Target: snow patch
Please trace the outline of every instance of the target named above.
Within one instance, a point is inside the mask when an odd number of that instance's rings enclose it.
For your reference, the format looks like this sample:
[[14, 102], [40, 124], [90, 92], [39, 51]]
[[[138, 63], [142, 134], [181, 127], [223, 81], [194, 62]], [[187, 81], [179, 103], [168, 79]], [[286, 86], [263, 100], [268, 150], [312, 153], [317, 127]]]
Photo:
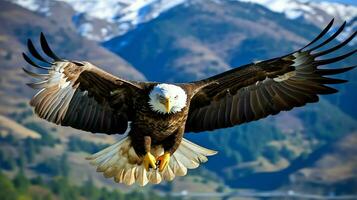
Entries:
[[352, 5], [343, 4], [334, 2], [330, 2], [318, 1], [318, 2], [298, 0], [239, 0], [237, 1], [248, 2], [259, 4], [273, 11], [280, 13], [284, 13], [288, 18], [295, 19], [302, 16], [303, 17], [308, 18], [312, 16], [318, 17], [320, 15], [317, 13], [325, 13], [331, 16], [345, 20], [350, 20], [357, 16], [357, 7]]
[[[352, 5], [343, 4], [334, 2], [318, 1], [296, 0], [236, 0], [238, 1], [254, 3], [259, 4], [275, 12], [284, 14], [287, 18], [292, 19], [296, 19], [302, 17], [306, 20], [313, 24], [322, 28], [333, 18], [335, 18], [335, 22], [334, 26], [337, 26], [343, 22], [341, 21], [353, 21], [357, 16], [357, 7]], [[357, 23], [351, 23], [353, 24], [348, 24], [344, 31], [337, 39], [342, 41], [350, 35], [357, 27]], [[357, 43], [357, 39], [353, 39], [349, 44], [352, 45]]]

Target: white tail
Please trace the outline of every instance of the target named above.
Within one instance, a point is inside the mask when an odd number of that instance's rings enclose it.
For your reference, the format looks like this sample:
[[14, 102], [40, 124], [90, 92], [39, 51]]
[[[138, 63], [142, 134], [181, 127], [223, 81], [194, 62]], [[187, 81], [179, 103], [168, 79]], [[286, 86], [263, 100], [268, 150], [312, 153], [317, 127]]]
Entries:
[[[115, 144], [114, 144], [86, 158], [90, 160], [92, 165], [97, 166], [97, 172], [103, 172], [104, 177], [109, 178], [114, 178], [115, 182], [131, 185], [136, 182], [140, 185], [143, 186], [149, 182], [155, 184], [157, 184], [164, 180], [172, 181], [176, 176], [185, 176], [187, 172], [187, 169], [193, 169], [198, 167], [200, 163], [204, 163], [208, 160], [207, 157], [216, 154], [216, 151], [210, 150], [193, 143], [183, 138], [182, 142], [176, 151], [171, 157], [169, 164], [163, 172], [159, 172], [158, 170], [151, 169], [146, 171], [142, 163], [142, 158], [137, 156], [134, 149], [131, 145], [131, 141], [129, 137], [126, 137]], [[157, 146], [152, 148], [151, 152], [156, 158], [164, 153], [162, 146]]]

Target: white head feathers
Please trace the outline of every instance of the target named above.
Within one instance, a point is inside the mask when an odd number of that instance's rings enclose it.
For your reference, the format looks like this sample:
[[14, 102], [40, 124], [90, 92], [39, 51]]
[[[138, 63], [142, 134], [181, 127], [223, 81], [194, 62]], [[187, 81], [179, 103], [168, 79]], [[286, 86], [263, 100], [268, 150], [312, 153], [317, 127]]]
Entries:
[[178, 86], [169, 84], [157, 84], [150, 93], [150, 97], [149, 104], [151, 106], [152, 110], [162, 114], [175, 113], [180, 112], [186, 105], [187, 96], [184, 90]]

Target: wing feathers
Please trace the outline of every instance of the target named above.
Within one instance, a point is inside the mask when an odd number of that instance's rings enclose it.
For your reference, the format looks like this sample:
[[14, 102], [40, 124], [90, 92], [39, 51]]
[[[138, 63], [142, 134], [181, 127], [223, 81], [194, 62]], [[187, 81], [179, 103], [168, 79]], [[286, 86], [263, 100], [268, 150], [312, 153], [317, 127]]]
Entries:
[[343, 73], [348, 71], [356, 67], [357, 66], [353, 66], [349, 67], [342, 68], [332, 69], [316, 69], [315, 73], [322, 76], [323, 75], [333, 75]]
[[34, 46], [31, 40], [29, 39], [28, 38], [27, 45], [29, 50], [32, 55], [37, 59], [41, 61], [49, 64], [54, 64], [44, 59], [38, 52]]
[[[87, 62], [67, 61], [59, 58], [50, 48], [44, 35], [41, 33], [40, 40], [42, 49], [45, 54], [54, 60], [51, 62], [46, 60], [36, 49], [30, 39], [27, 43], [30, 54], [37, 60], [52, 65], [49, 67], [39, 66], [24, 53], [23, 54], [24, 59], [32, 66], [42, 69], [47, 70], [49, 74], [38, 74], [30, 71], [24, 68], [25, 73], [41, 81], [27, 84], [32, 88], [41, 90], [32, 98], [30, 104], [35, 108], [35, 112], [41, 117], [51, 122], [65, 126], [69, 126], [91, 132], [99, 132], [111, 134], [118, 133], [124, 133], [127, 127], [128, 120], [133, 120], [128, 117], [127, 111], [131, 111], [130, 105], [132, 101], [141, 94], [141, 86], [136, 84], [116, 77], [102, 70]], [[112, 90], [117, 90], [123, 93], [117, 98], [110, 96]]]
[[322, 31], [318, 36], [305, 46], [304, 47], [300, 49], [300, 51], [304, 50], [307, 46], [308, 47], [316, 42], [321, 38], [329, 31], [332, 26], [334, 22], [334, 17], [329, 23]]
[[42, 69], [46, 70], [50, 70], [50, 68], [44, 67], [36, 64], [24, 53], [22, 53], [22, 55], [25, 61], [32, 65], [32, 66]]
[[[335, 63], [355, 54], [357, 50], [355, 49], [342, 55], [325, 59], [316, 59], [322, 56], [332, 53], [344, 47], [356, 37], [356, 31], [343, 41], [336, 45], [325, 50], [317, 51], [332, 41], [343, 32], [346, 23], [343, 23], [331, 36], [319, 43], [318, 42], [331, 28], [334, 20], [332, 20], [320, 34], [306, 46], [299, 50], [288, 55], [281, 57], [247, 65], [222, 73], [199, 82], [213, 82], [217, 84], [210, 84], [197, 93], [198, 96], [207, 96], [209, 100], [205, 99], [203, 103], [201, 98], [192, 97], [190, 110], [186, 127], [186, 132], [197, 132], [227, 127], [255, 120], [297, 107], [305, 105], [307, 103], [317, 102], [319, 99], [318, 95], [330, 94], [338, 92], [335, 88], [327, 86], [327, 84], [338, 84], [348, 82], [344, 80], [325, 76], [343, 73], [354, 68], [354, 66], [342, 68], [319, 69], [319, 66]], [[198, 112], [204, 114], [190, 114], [197, 113], [197, 109], [204, 112]], [[210, 101], [209, 105], [206, 101]]]
[[230, 115], [230, 121], [232, 125], [235, 124], [239, 123], [238, 122], [238, 101], [239, 103], [238, 99], [238, 95], [234, 95], [232, 98], [231, 110]]
[[226, 110], [224, 111], [225, 115], [224, 121], [229, 125], [227, 126], [231, 126], [232, 124], [230, 117], [230, 112], [232, 109], [232, 104], [233, 98], [231, 94], [227, 99], [226, 97], [226, 103], [225, 101], [226, 106]]
[[47, 55], [56, 61], [61, 61], [63, 60], [59, 58], [59, 57], [55, 55], [49, 46], [47, 41], [43, 33], [41, 31], [40, 38], [40, 43], [43, 50], [46, 55]]
[[42, 79], [40, 80], [45, 80], [49, 78], [51, 76], [48, 74], [38, 74], [30, 71], [24, 68], [22, 68], [25, 73], [33, 77], [33, 78]]
[[357, 52], [357, 48], [356, 50], [354, 50], [345, 54], [343, 54], [343, 55], [328, 59], [315, 61], [315, 64], [316, 66], [330, 64], [336, 62], [337, 62], [346, 58], [352, 55]]
[[343, 22], [343, 23], [335, 33], [330, 37], [320, 44], [316, 46], [313, 48], [309, 49], [310, 52], [319, 48], [327, 44], [334, 39], [344, 30], [346, 23], [346, 21]]
[[[331, 48], [324, 51], [322, 51], [312, 55], [313, 56], [316, 58], [317, 57], [328, 54], [337, 50], [345, 46], [346, 45], [356, 36], [357, 32], [356, 30], [353, 34], [352, 34], [346, 39], [341, 43], [340, 43], [337, 45]], [[351, 56], [353, 54], [352, 52]]]

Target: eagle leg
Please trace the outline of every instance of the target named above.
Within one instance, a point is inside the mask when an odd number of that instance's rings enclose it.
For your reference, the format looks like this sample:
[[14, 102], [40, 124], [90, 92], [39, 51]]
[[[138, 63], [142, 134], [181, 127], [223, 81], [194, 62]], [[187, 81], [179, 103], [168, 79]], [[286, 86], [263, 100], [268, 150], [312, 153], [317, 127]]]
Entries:
[[146, 170], [149, 171], [149, 167], [150, 168], [156, 169], [156, 160], [154, 156], [150, 153], [151, 149], [151, 137], [149, 136], [145, 136], [144, 139], [144, 145], [146, 154], [145, 155], [143, 159], [143, 163]]
[[144, 157], [143, 162], [143, 163], [146, 170], [149, 171], [149, 167], [150, 168], [156, 169], [156, 160], [154, 156], [149, 152], [148, 151]]
[[156, 159], [157, 161], [157, 165], [159, 165], [158, 167], [160, 172], [161, 172], [166, 168], [169, 163], [171, 155], [169, 152], [165, 152], [164, 154], [160, 156]]

